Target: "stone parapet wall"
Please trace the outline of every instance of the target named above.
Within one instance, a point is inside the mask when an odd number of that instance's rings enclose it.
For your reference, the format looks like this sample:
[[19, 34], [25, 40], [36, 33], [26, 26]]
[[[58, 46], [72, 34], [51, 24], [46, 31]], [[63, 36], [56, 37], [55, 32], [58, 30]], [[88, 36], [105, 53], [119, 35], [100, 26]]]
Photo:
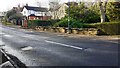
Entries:
[[[81, 34], [84, 35], [82, 34], [87, 35], [97, 35], [98, 31], [98, 29], [92, 28], [71, 28], [69, 31], [71, 34]], [[34, 30], [45, 31], [51, 32], [64, 33], [68, 33], [68, 30], [67, 28], [63, 27], [44, 27], [38, 26], [34, 28], [36, 29]]]

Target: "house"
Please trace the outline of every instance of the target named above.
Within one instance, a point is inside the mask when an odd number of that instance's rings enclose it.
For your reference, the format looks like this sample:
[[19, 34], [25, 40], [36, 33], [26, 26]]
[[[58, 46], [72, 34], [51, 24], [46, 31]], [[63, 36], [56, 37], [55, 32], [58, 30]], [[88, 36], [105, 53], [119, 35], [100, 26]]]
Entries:
[[22, 22], [23, 18], [21, 12], [23, 8], [24, 7], [19, 5], [14, 7], [10, 10], [8, 10], [14, 12], [16, 17], [15, 18], [13, 14], [13, 16], [14, 18], [10, 20], [10, 22], [16, 25], [22, 25]]
[[6, 15], [7, 12], [0, 12], [0, 15], [1, 17]]
[[58, 10], [61, 6], [62, 5], [58, 5], [54, 6], [54, 7], [49, 9], [49, 11], [50, 11], [52, 16], [51, 19], [59, 19], [58, 16]]
[[3, 19], [7, 12], [0, 12], [0, 21]]
[[67, 13], [66, 14], [66, 9], [69, 8], [69, 5], [74, 5], [75, 6], [79, 4], [75, 2], [67, 2], [69, 3], [60, 4], [62, 5], [57, 5], [53, 8], [48, 9], [50, 10], [52, 15], [52, 19], [61, 19], [65, 17]]
[[35, 7], [26, 5], [25, 7], [24, 5], [22, 12], [21, 12], [23, 15], [24, 16], [29, 20], [46, 20], [51, 19], [51, 15], [47, 8], [39, 7]]

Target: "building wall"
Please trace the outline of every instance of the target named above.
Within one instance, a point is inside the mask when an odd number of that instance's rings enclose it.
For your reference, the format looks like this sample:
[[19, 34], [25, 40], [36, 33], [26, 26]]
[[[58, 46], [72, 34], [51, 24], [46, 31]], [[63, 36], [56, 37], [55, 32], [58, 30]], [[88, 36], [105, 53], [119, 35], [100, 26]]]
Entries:
[[52, 18], [53, 19], [58, 19], [58, 12], [57, 14], [58, 10], [53, 11], [51, 12]]
[[64, 17], [65, 17], [66, 13], [66, 9], [69, 7], [65, 4], [63, 4], [58, 10], [58, 18], [60, 19]]
[[[23, 16], [29, 17], [27, 18], [30, 20], [35, 20], [39, 19], [42, 20], [46, 20], [51, 19], [51, 15], [50, 12], [38, 12], [31, 10], [27, 10], [25, 7], [22, 12]], [[34, 16], [30, 16], [31, 14], [36, 15]]]
[[28, 11], [25, 7], [22, 12], [23, 16], [29, 16], [30, 14], [29, 15], [30, 11]]
[[60, 7], [58, 11], [58, 18], [60, 19], [64, 17], [65, 17], [66, 13], [66, 9], [69, 7], [65, 4], [62, 4], [64, 5]]
[[35, 14], [36, 12], [32, 10], [29, 10], [28, 13], [28, 15]]
[[6, 15], [7, 12], [0, 12], [0, 15], [1, 17]]
[[51, 19], [51, 16], [43, 16], [43, 20], [47, 20]]
[[31, 20], [36, 20], [36, 17], [34, 16], [29, 16], [28, 19]]
[[29, 16], [28, 19], [31, 20], [47, 20], [51, 19], [51, 16]]
[[60, 6], [61, 7], [54, 11], [51, 11], [52, 17], [52, 19], [60, 19], [64, 17], [65, 17], [66, 13], [66, 9], [69, 7], [65, 4], [63, 4]]

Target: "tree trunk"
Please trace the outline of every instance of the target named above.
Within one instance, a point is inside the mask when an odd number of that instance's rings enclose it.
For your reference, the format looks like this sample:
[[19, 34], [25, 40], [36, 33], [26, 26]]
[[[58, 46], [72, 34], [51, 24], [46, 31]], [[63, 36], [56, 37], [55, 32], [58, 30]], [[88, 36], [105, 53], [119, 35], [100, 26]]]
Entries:
[[105, 10], [102, 4], [102, 2], [99, 3], [100, 8], [101, 18], [101, 23], [105, 22]]

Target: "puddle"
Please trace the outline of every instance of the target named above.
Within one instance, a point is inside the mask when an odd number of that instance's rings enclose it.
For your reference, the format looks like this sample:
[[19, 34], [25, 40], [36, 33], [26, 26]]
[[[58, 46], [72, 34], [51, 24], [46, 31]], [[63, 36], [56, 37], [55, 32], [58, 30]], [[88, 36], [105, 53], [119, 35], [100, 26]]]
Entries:
[[4, 35], [2, 36], [9, 37], [14, 37], [11, 35]]

